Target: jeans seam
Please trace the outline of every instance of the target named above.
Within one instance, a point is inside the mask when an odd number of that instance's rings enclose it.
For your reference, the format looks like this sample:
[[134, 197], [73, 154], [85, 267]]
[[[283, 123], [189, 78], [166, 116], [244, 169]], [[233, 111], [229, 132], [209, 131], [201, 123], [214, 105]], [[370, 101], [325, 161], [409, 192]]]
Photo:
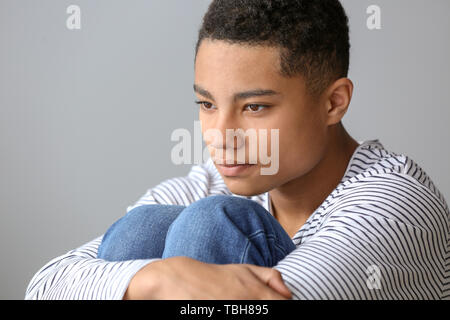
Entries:
[[[273, 244], [276, 247], [282, 252], [285, 257], [288, 254], [286, 250], [281, 246], [280, 246], [277, 241], [279, 239], [274, 235], [273, 234], [267, 235], [265, 231], [263, 230], [259, 230], [255, 232], [247, 237], [249, 241], [248, 242], [249, 244], [251, 240], [257, 236], [262, 233], [265, 234], [266, 239], [269, 240], [274, 240]], [[248, 249], [248, 244], [246, 248], [245, 249], [245, 253]]]
[[282, 252], [284, 256], [287, 256], [288, 252], [287, 254], [286, 250], [275, 242], [274, 241], [274, 246], [275, 246]]
[[[247, 236], [248, 239], [251, 239], [262, 233], [266, 234], [267, 233], [263, 230], [258, 230], [253, 233]], [[273, 237], [272, 235], [269, 236]], [[266, 236], [267, 238], [267, 235]]]
[[247, 238], [247, 242], [243, 252], [240, 260], [240, 264], [243, 264], [244, 259], [246, 256], [248, 250], [251, 243], [252, 242], [248, 239]]

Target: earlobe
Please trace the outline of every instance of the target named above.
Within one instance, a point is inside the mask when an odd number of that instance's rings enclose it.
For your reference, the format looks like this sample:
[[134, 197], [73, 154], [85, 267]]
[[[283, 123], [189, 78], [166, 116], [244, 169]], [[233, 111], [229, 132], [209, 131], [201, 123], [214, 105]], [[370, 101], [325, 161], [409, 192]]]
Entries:
[[343, 78], [336, 81], [329, 89], [328, 102], [327, 101], [328, 111], [328, 124], [331, 125], [335, 124], [341, 121], [348, 109], [351, 100], [353, 88], [353, 84], [350, 79]]

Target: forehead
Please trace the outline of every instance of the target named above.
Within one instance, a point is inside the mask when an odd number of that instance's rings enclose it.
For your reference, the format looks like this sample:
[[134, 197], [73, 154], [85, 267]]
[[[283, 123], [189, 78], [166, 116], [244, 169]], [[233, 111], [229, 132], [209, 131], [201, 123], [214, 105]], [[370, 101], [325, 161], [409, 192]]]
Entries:
[[194, 83], [210, 92], [216, 99], [229, 98], [233, 97], [237, 92], [243, 92], [257, 89], [272, 90], [281, 93], [285, 99], [305, 99], [307, 95], [306, 84], [302, 76], [286, 77], [281, 74], [280, 69], [280, 52], [278, 48], [266, 46], [255, 46], [230, 43], [224, 41], [207, 39], [202, 41], [198, 50], [195, 65], [195, 78]]
[[245, 45], [235, 43], [231, 44], [225, 41], [204, 39], [199, 47], [195, 63], [195, 73], [196, 79], [201, 79], [206, 80], [210, 78], [243, 78], [243, 80], [249, 80], [263, 77], [265, 78], [278, 79], [282, 77], [280, 73], [280, 64], [279, 49], [274, 47]]

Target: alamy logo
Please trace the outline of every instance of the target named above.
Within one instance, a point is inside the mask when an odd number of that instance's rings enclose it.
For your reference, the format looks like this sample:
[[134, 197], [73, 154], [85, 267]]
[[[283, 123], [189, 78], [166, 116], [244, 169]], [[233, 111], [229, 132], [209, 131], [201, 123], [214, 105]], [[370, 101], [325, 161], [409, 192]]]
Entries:
[[66, 21], [66, 27], [70, 30], [77, 30], [81, 29], [81, 10], [79, 6], [77, 5], [71, 5], [66, 9], [66, 13], [69, 14], [69, 15]]
[[[275, 175], [279, 169], [279, 129], [270, 129], [270, 134], [268, 129], [225, 129], [225, 138], [219, 129], [206, 129], [202, 135], [201, 121], [194, 121], [194, 135], [193, 139], [191, 133], [188, 129], [181, 128], [174, 130], [171, 135], [171, 140], [178, 142], [172, 149], [171, 154], [171, 159], [174, 164], [202, 164], [209, 156], [217, 164], [262, 164], [260, 171], [261, 175]], [[203, 140], [207, 146], [203, 149]]]
[[372, 5], [367, 8], [366, 13], [370, 15], [367, 19], [366, 25], [369, 30], [380, 30], [381, 28], [381, 8], [377, 5]]

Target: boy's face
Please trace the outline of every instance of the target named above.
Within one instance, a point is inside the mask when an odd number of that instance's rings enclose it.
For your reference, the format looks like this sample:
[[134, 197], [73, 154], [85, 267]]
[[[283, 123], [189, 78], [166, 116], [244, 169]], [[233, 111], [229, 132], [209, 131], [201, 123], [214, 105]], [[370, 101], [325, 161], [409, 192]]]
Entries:
[[[208, 146], [212, 158], [226, 159], [232, 157], [234, 152], [234, 163], [238, 163], [237, 152], [245, 149], [246, 163], [251, 162], [249, 152], [253, 149], [248, 135], [245, 139], [233, 138], [227, 145], [226, 136], [226, 129], [252, 129], [258, 134], [257, 143], [260, 148], [265, 141], [260, 138], [264, 132], [259, 129], [267, 129], [267, 149], [262, 153], [271, 158], [271, 163], [265, 164], [259, 153], [256, 164], [231, 168], [215, 164], [231, 193], [249, 196], [260, 194], [289, 183], [290, 181], [305, 175], [318, 164], [325, 152], [327, 140], [327, 111], [324, 103], [320, 102], [320, 98], [315, 100], [307, 94], [304, 80], [301, 76], [289, 78], [284, 77], [279, 73], [280, 63], [278, 49], [274, 48], [233, 44], [215, 40], [203, 40], [197, 54], [195, 68], [195, 89], [198, 100], [204, 102], [200, 107], [199, 116], [205, 141]], [[222, 133], [223, 139], [213, 135], [205, 135], [206, 130], [217, 129]], [[279, 139], [271, 135], [271, 129], [279, 129]], [[271, 174], [261, 174], [262, 167], [267, 169], [272, 166]], [[256, 90], [258, 94], [237, 95], [237, 94]], [[227, 155], [226, 149], [233, 151]], [[278, 143], [278, 151], [274, 147]]]

